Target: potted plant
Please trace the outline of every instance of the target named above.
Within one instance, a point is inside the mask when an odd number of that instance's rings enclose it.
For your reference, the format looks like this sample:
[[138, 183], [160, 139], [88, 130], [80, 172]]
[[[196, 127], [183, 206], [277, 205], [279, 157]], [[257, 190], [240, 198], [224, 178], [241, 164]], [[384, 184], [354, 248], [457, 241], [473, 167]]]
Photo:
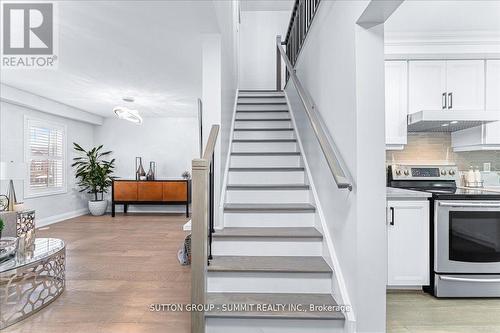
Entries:
[[95, 216], [105, 215], [108, 203], [104, 198], [104, 193], [107, 193], [108, 189], [112, 184], [113, 178], [113, 172], [115, 159], [107, 160], [106, 158], [113, 152], [109, 151], [102, 152], [103, 145], [93, 148], [87, 151], [74, 142], [74, 150], [84, 156], [74, 157], [72, 167], [76, 168], [76, 172], [77, 184], [80, 188], [80, 192], [86, 192], [92, 195], [92, 199], [87, 203], [91, 214]]
[[0, 218], [0, 239], [2, 236], [2, 232], [4, 228], [5, 225], [3, 220]]

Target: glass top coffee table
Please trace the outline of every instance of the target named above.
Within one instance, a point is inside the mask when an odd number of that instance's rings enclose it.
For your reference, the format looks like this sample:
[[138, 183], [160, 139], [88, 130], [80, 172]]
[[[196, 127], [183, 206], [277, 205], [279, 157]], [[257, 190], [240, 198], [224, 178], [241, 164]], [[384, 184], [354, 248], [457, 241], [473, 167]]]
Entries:
[[0, 309], [0, 330], [22, 320], [45, 307], [57, 298], [65, 290], [65, 244], [62, 240], [53, 238], [36, 238], [31, 246], [25, 249], [19, 249], [14, 257], [0, 261]]

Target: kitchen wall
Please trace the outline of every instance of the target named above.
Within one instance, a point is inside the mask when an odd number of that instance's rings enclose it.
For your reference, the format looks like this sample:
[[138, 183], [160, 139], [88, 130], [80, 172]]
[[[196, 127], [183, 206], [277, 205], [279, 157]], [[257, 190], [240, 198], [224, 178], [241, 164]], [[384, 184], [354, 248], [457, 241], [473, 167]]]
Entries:
[[239, 89], [275, 89], [276, 85], [276, 36], [281, 35], [284, 40], [290, 17], [290, 11], [242, 11], [241, 14], [239, 59], [240, 64], [239, 71]]
[[437, 164], [442, 163], [456, 163], [460, 170], [468, 170], [470, 166], [479, 167], [482, 171], [483, 163], [487, 162], [491, 163], [491, 169], [500, 172], [500, 151], [453, 152], [451, 145], [451, 135], [448, 133], [416, 133], [408, 135], [408, 143], [402, 151], [386, 151], [386, 161], [388, 165], [394, 161], [398, 163], [424, 163], [433, 162]]
[[[24, 201], [26, 208], [36, 209], [37, 226], [41, 226], [88, 213], [86, 197], [77, 191], [73, 170], [71, 165], [74, 154], [69, 143], [76, 141], [88, 147], [93, 145], [94, 125], [84, 122], [53, 115], [26, 107], [16, 105], [2, 101], [0, 105], [0, 161], [24, 162], [24, 117], [28, 116], [37, 119], [58, 123], [67, 126], [67, 154], [66, 165], [67, 193], [43, 196], [24, 200], [24, 182], [16, 180], [14, 183], [18, 202]], [[45, 99], [44, 103], [39, 104], [58, 108], [62, 104]], [[0, 193], [5, 194], [7, 191], [8, 181], [0, 181]]]

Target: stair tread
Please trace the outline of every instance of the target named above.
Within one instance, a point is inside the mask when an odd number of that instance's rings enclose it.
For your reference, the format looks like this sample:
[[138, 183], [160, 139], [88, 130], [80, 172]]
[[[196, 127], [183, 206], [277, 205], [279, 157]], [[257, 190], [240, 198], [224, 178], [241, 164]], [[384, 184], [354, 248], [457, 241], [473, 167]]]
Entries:
[[218, 231], [213, 234], [213, 238], [238, 237], [256, 237], [285, 238], [313, 238], [322, 239], [323, 237], [321, 233], [314, 227], [227, 227], [222, 230]]
[[283, 98], [284, 100], [285, 96], [284, 94], [275, 94], [273, 95], [263, 95], [265, 96], [259, 95], [240, 95], [238, 96], [239, 100], [241, 98]]
[[315, 206], [310, 204], [302, 203], [228, 203], [224, 205], [224, 211], [228, 212], [235, 211], [315, 211]]
[[302, 154], [299, 152], [231, 152], [232, 157], [233, 156], [299, 156]]
[[292, 131], [295, 129], [291, 128], [235, 128], [234, 131]]
[[259, 172], [275, 172], [300, 171], [304, 171], [304, 167], [231, 167], [230, 166], [229, 171], [238, 172], [254, 172], [252, 171]]
[[212, 272], [260, 272], [283, 273], [331, 273], [332, 271], [330, 267], [322, 257], [318, 256], [214, 256], [207, 269]]
[[279, 101], [275, 102], [240, 102], [238, 101], [237, 105], [260, 105], [258, 106], [265, 105], [288, 105], [286, 104], [288, 103]]
[[280, 121], [285, 121], [290, 122], [291, 120], [291, 118], [264, 118], [256, 119], [250, 118], [246, 119], [236, 118], [235, 121], [247, 121], [251, 122], [262, 121], [269, 121], [273, 122]]
[[[302, 308], [308, 310], [311, 304], [320, 306], [324, 305], [329, 306], [337, 306], [337, 304], [331, 295], [327, 294], [312, 294], [290, 293], [207, 293], [207, 303], [220, 305], [225, 304], [254, 304], [252, 310], [243, 312], [215, 310], [206, 313], [206, 317], [233, 318], [248, 318], [291, 319], [314, 319], [341, 320], [345, 319], [344, 314], [336, 311], [291, 311], [287, 305], [302, 305]], [[281, 311], [258, 311], [256, 304], [284, 304], [286, 308]]]
[[282, 142], [297, 142], [297, 140], [295, 139], [233, 139], [232, 143], [233, 142], [240, 143], [263, 143]]
[[274, 112], [289, 112], [289, 110], [237, 110], [236, 113], [257, 113]]
[[306, 184], [243, 184], [239, 185], [227, 185], [227, 190], [307, 190], [311, 187]]

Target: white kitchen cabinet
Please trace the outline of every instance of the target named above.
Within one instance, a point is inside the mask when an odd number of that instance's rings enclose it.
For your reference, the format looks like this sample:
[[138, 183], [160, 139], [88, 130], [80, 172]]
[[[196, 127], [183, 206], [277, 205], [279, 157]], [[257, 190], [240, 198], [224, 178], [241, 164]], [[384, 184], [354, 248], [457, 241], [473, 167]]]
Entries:
[[388, 279], [387, 284], [389, 287], [406, 286], [421, 286], [429, 284], [429, 253], [430, 249], [429, 238], [429, 201], [425, 200], [415, 201], [402, 201], [388, 201]]
[[409, 61], [409, 114], [425, 110], [438, 110], [443, 108], [444, 104], [444, 99], [443, 94], [446, 93], [446, 61]]
[[[477, 127], [452, 133], [452, 146], [455, 151], [469, 151], [492, 150], [500, 150], [500, 122], [496, 122]], [[486, 84], [485, 88], [486, 92], [485, 101], [486, 99], [486, 105], [485, 109], [489, 111], [496, 111], [500, 113], [500, 60], [486, 60]]]
[[408, 103], [408, 65], [407, 61], [385, 61], [385, 105], [386, 127], [386, 149], [402, 149], [407, 142], [407, 125]]
[[484, 60], [448, 60], [446, 63], [446, 91], [448, 95], [447, 108], [454, 110], [484, 110], [485, 88], [485, 75]]
[[484, 77], [485, 73], [483, 60], [457, 60], [435, 61], [424, 61], [417, 60], [410, 61], [409, 74], [409, 113], [411, 114], [419, 111], [434, 110], [485, 110], [484, 100], [485, 92]]

